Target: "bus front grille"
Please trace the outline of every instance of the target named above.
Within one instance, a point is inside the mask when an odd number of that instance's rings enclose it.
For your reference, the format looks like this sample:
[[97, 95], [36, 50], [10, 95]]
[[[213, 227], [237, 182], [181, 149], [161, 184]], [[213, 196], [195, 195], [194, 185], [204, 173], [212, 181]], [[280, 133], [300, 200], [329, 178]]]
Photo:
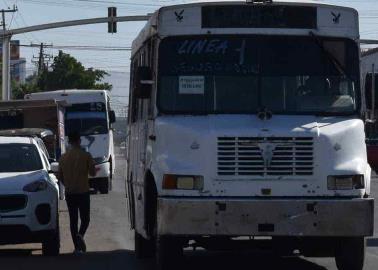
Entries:
[[218, 137], [217, 148], [217, 171], [219, 176], [307, 176], [313, 174], [314, 161], [313, 158], [313, 138], [309, 137]]

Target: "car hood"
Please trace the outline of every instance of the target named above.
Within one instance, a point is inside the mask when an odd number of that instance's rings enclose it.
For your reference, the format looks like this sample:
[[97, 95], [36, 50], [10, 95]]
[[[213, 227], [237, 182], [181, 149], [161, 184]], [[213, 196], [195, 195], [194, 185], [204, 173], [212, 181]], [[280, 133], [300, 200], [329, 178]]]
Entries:
[[47, 173], [43, 170], [38, 170], [40, 171], [26, 172], [14, 172], [0, 173], [0, 191], [11, 190], [22, 190], [25, 185], [34, 181], [41, 179], [47, 179]]

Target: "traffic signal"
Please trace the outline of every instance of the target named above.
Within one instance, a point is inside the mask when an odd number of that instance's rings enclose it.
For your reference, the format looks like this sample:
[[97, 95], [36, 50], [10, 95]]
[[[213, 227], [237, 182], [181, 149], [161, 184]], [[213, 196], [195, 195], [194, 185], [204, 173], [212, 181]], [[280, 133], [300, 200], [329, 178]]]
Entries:
[[[116, 21], [112, 21], [108, 23], [108, 33], [117, 33], [117, 23]], [[117, 17], [117, 8], [115, 7], [108, 7], [108, 17], [111, 18]]]

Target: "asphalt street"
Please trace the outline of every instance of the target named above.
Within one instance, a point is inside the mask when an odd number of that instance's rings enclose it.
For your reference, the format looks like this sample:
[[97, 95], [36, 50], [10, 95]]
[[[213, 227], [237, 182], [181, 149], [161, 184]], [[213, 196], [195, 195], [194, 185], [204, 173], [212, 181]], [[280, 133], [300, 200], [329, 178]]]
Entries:
[[[114, 270], [123, 269], [155, 269], [153, 260], [138, 261], [134, 256], [133, 232], [130, 228], [127, 214], [124, 182], [125, 168], [125, 161], [122, 156], [118, 156], [116, 167], [116, 176], [114, 180], [113, 189], [108, 195], [91, 195], [91, 224], [86, 237], [88, 253], [78, 256], [72, 255], [73, 247], [69, 231], [68, 215], [66, 205], [63, 200], [60, 205], [61, 253], [60, 257], [41, 257], [41, 244], [10, 246], [0, 246], [0, 269], [28, 270], [32, 269], [45, 270], [85, 270], [110, 269]], [[181, 269], [215, 269], [219, 270], [240, 269], [246, 269], [265, 270], [269, 269], [292, 270], [337, 270], [333, 258], [284, 258], [274, 257], [270, 254], [245, 252], [214, 252], [194, 251], [187, 250]], [[367, 240], [367, 255], [365, 265], [365, 270], [376, 270], [378, 263], [378, 209], [376, 201], [375, 208], [375, 236]], [[372, 185], [373, 196], [378, 197], [378, 178], [374, 178]]]

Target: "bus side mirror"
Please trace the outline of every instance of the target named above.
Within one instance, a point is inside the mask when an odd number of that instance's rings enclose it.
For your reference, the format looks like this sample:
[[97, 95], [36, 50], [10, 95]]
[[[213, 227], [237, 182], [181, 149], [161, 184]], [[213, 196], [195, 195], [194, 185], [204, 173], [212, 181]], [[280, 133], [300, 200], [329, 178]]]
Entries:
[[152, 86], [154, 83], [152, 79], [152, 72], [151, 68], [147, 67], [138, 67], [136, 71], [135, 82], [134, 95], [135, 93], [136, 98], [143, 99], [147, 99], [151, 98]]
[[110, 112], [109, 110], [109, 119], [110, 123], [115, 123], [116, 122], [116, 118], [115, 111], [111, 110]]

